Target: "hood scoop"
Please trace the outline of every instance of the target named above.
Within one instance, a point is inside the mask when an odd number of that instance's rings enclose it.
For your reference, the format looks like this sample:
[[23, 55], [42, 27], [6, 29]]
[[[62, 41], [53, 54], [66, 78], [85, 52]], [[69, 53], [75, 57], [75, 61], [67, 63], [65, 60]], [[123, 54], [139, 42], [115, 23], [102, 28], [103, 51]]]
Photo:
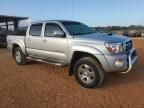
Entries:
[[112, 36], [113, 34], [114, 33], [109, 33], [106, 35]]

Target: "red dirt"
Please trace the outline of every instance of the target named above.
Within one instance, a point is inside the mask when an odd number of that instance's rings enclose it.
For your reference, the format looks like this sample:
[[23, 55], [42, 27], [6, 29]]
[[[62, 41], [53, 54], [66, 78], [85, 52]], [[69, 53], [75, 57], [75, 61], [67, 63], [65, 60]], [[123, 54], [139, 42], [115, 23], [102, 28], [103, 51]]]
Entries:
[[137, 48], [137, 52], [139, 57], [139, 61], [134, 68], [129, 74], [125, 75], [120, 75], [116, 73], [107, 74], [104, 81], [103, 85], [101, 87], [92, 89], [87, 89], [80, 86], [76, 81], [74, 76], [70, 77], [68, 75], [68, 68], [63, 66], [63, 68], [51, 65], [34, 62], [28, 64], [24, 66], [18, 66], [14, 61], [10, 55], [7, 49], [0, 49], [0, 108], [57, 108], [75, 108], [73, 107], [82, 108], [121, 108], [140, 108], [144, 107], [144, 70], [143, 72], [144, 66], [144, 40], [133, 39], [135, 48]]

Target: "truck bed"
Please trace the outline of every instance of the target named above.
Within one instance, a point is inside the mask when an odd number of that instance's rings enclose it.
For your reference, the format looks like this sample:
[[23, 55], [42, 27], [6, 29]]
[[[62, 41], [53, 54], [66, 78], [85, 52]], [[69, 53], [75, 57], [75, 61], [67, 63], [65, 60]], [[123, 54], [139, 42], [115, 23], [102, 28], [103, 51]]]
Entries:
[[17, 41], [21, 42], [22, 43], [23, 42], [24, 44], [25, 39], [25, 35], [21, 36], [23, 35], [7, 35], [7, 47], [10, 48], [13, 46], [11, 45]]

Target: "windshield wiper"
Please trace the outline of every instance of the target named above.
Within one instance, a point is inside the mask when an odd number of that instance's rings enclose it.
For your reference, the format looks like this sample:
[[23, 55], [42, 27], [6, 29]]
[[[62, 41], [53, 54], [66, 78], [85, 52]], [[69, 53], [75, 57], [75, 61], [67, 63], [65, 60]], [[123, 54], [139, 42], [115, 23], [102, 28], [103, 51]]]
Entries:
[[91, 34], [95, 32], [90, 32], [88, 33], [77, 33], [73, 35], [80, 35]]

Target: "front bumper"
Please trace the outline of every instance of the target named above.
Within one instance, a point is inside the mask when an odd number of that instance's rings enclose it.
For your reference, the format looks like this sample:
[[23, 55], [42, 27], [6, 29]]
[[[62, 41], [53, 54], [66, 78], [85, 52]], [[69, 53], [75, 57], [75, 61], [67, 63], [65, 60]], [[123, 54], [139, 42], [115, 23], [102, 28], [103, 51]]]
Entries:
[[109, 72], [115, 72], [128, 73], [132, 68], [136, 62], [138, 58], [136, 52], [136, 51], [133, 47], [127, 54], [119, 55], [105, 55], [105, 59], [106, 58], [108, 62], [110, 67], [110, 71], [106, 71]]
[[125, 74], [129, 72], [132, 68], [136, 62], [138, 58], [136, 54], [136, 52], [134, 48], [129, 52], [128, 59], [128, 69], [126, 71], [122, 72], [121, 73]]

